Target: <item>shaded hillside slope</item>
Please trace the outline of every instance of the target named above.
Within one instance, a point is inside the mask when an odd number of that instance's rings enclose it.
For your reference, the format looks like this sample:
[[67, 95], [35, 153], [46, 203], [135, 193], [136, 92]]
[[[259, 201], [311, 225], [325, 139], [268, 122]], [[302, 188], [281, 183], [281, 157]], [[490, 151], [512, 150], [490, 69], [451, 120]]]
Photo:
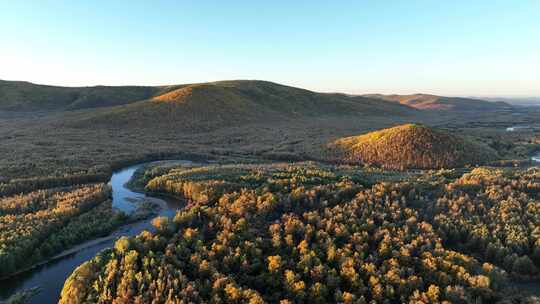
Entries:
[[268, 122], [280, 120], [314, 119], [320, 117], [338, 117], [355, 115], [360, 119], [367, 116], [384, 116], [406, 117], [416, 114], [417, 110], [402, 105], [361, 97], [351, 97], [341, 94], [324, 94], [263, 81], [255, 81], [241, 80], [185, 85], [170, 89], [165, 93], [146, 100], [122, 106], [112, 108], [100, 109], [82, 114], [71, 125], [82, 127], [91, 126], [122, 127], [158, 128], [167, 127], [194, 130], [208, 130], [222, 127], [239, 125], [252, 122]]
[[[291, 112], [321, 112], [339, 110], [345, 110], [339, 103], [345, 101], [369, 104], [373, 107], [378, 107], [374, 101], [381, 100], [420, 109], [471, 111], [502, 110], [512, 106], [503, 102], [491, 102], [479, 99], [446, 97], [425, 94], [405, 95], [387, 95], [375, 94], [360, 96], [353, 96], [342, 94], [323, 94], [263, 81], [223, 81], [211, 83], [175, 85], [169, 86], [103, 86], [81, 87], [64, 87], [34, 84], [29, 82], [0, 80], [0, 111], [53, 111], [72, 110], [123, 105], [154, 98], [172, 100], [176, 94], [166, 97], [159, 96], [186, 88], [214, 86], [230, 90], [235, 90], [258, 103], [266, 106], [271, 109], [285, 110]], [[325, 99], [339, 101], [332, 108], [328, 108], [329, 104]], [[388, 108], [387, 104], [379, 105]], [[286, 98], [289, 102], [283, 102]], [[294, 100], [294, 104], [289, 101]]]
[[374, 98], [387, 101], [395, 102], [419, 109], [428, 110], [444, 110], [467, 111], [475, 111], [500, 110], [508, 108], [512, 106], [503, 102], [495, 102], [477, 99], [456, 97], [448, 97], [425, 94], [401, 95], [393, 95], [369, 94], [364, 97]]
[[40, 85], [27, 82], [15, 81], [4, 81], [0, 80], [0, 110], [15, 111], [48, 111], [61, 110], [80, 109], [120, 105], [125, 104], [149, 98], [167, 88], [143, 86], [105, 86], [83, 87], [65, 87]]
[[346, 162], [371, 164], [391, 169], [424, 169], [461, 167], [468, 165], [480, 164], [496, 158], [496, 152], [488, 147], [464, 138], [456, 136], [440, 130], [436, 130], [423, 125], [407, 124], [399, 126], [368, 133], [363, 135], [348, 137], [336, 140], [328, 145], [329, 151], [332, 158]]

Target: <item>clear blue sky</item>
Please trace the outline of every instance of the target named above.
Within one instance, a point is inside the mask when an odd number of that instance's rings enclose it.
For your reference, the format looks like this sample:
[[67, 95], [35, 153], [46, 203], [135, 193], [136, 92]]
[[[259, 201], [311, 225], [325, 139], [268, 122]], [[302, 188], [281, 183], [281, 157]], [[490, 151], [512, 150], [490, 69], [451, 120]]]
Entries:
[[337, 91], [353, 93], [408, 93], [421, 92], [452, 95], [540, 95], [540, 0], [419, 1], [193, 1], [14, 1], [0, 1], [0, 79], [30, 81], [39, 83], [74, 86], [78, 85], [171, 84], [231, 79], [262, 79], [322, 91]]

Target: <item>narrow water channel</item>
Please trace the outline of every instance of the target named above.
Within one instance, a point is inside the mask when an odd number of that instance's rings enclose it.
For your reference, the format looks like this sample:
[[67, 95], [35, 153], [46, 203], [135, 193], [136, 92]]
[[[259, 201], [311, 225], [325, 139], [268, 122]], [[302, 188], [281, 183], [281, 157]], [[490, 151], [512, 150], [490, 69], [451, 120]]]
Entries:
[[[152, 218], [124, 226], [115, 231], [101, 241], [93, 239], [81, 244], [77, 247], [82, 249], [27, 271], [0, 281], [0, 300], [4, 300], [14, 293], [38, 286], [41, 288], [40, 293], [33, 297], [29, 303], [38, 304], [57, 303], [64, 282], [76, 267], [95, 256], [98, 252], [108, 247], [112, 247], [116, 239], [122, 236], [133, 236], [138, 234], [144, 230], [152, 230], [151, 222]], [[109, 183], [112, 187], [113, 207], [123, 211], [129, 213], [136, 209], [136, 205], [132, 201], [146, 198], [150, 198], [154, 201], [160, 204], [161, 208], [159, 212], [160, 216], [173, 216], [177, 210], [182, 207], [182, 203], [168, 198], [149, 197], [142, 193], [135, 192], [127, 188], [125, 185], [132, 177], [136, 170], [145, 164], [140, 164], [121, 169], [113, 174]], [[189, 163], [188, 161], [182, 162]]]

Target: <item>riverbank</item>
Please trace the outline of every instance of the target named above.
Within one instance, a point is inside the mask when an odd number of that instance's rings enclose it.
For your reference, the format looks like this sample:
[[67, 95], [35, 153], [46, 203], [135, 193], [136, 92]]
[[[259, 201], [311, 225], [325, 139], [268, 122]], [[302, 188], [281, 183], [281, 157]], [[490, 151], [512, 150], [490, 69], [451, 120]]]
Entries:
[[45, 260], [3, 278], [0, 284], [0, 303], [7, 300], [12, 296], [23, 293], [38, 286], [40, 291], [26, 302], [31, 304], [54, 303], [58, 301], [64, 282], [76, 267], [95, 256], [100, 251], [113, 246], [117, 238], [124, 236], [134, 236], [145, 230], [153, 231], [151, 220], [156, 216], [173, 216], [179, 208], [183, 206], [182, 202], [165, 198], [151, 197], [143, 193], [135, 191], [126, 187], [127, 183], [131, 178], [136, 169], [145, 164], [139, 164], [114, 172], [109, 182], [112, 188], [113, 206], [116, 210], [124, 212], [133, 219], [115, 229], [107, 235], [86, 241], [63, 251]]
[[137, 202], [134, 204], [139, 204], [139, 208], [130, 216], [132, 219], [128, 218], [127, 222], [108, 232], [106, 236], [95, 238], [89, 241], [85, 241], [84, 243], [76, 245], [61, 252], [55, 255], [25, 268], [21, 269], [6, 276], [0, 277], [0, 281], [6, 280], [10, 278], [32, 270], [36, 268], [47, 264], [77, 252], [86, 248], [91, 247], [106, 241], [118, 238], [115, 234], [116, 231], [124, 230], [128, 230], [139, 222], [146, 220], [151, 217], [158, 214], [159, 210], [164, 208], [165, 203], [159, 199], [149, 198], [145, 201], [149, 203], [153, 206], [142, 205], [145, 202]]

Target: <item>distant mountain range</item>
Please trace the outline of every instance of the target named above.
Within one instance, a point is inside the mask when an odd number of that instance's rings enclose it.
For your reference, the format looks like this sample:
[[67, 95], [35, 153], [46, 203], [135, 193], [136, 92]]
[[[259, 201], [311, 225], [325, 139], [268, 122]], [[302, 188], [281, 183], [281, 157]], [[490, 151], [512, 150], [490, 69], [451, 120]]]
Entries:
[[505, 102], [512, 105], [525, 106], [540, 106], [540, 97], [482, 97], [482, 99], [490, 101], [500, 101]]
[[199, 106], [216, 106], [221, 103], [236, 103], [249, 100], [263, 107], [292, 113], [309, 112], [321, 112], [348, 111], [350, 107], [356, 107], [364, 104], [372, 107], [389, 106], [397, 109], [406, 110], [402, 107], [395, 108], [391, 103], [379, 103], [375, 100], [365, 97], [340, 94], [319, 93], [265, 81], [247, 80], [222, 81], [209, 83], [187, 84], [164, 86], [103, 86], [81, 87], [66, 87], [42, 85], [19, 81], [6, 81], [0, 80], [0, 110], [9, 111], [51, 111], [83, 109], [126, 105], [142, 101], [149, 103], [164, 103], [187, 104], [200, 103]]
[[[302, 111], [306, 105], [310, 111], [325, 111], [325, 100], [338, 100], [356, 103], [361, 102], [368, 103], [369, 100], [382, 100], [397, 103], [418, 109], [427, 110], [474, 110], [497, 109], [509, 107], [509, 103], [540, 103], [540, 98], [483, 98], [449, 97], [424, 94], [402, 95], [393, 95], [371, 94], [357, 96], [335, 93], [318, 93], [306, 90], [264, 81], [252, 80], [245, 80], [223, 81], [210, 83], [188, 84], [165, 86], [103, 86], [81, 87], [67, 87], [40, 85], [22, 81], [6, 81], [0, 80], [0, 110], [22, 111], [49, 110], [68, 110], [115, 106], [128, 104], [143, 100], [164, 101], [178, 101], [187, 98], [201, 97], [207, 93], [218, 99], [230, 99], [229, 93], [234, 92], [250, 98], [256, 98], [262, 104], [282, 110], [282, 103], [277, 101], [287, 97], [286, 109], [291, 110], [296, 104]], [[311, 108], [311, 106], [322, 106], [322, 109]], [[308, 99], [314, 103], [307, 102]]]
[[165, 128], [177, 130], [209, 130], [217, 128], [262, 122], [266, 123], [287, 120], [292, 122], [304, 119], [340, 119], [344, 117], [351, 119], [362, 119], [368, 117], [379, 117], [412, 120], [443, 112], [451, 113], [464, 111], [471, 113], [502, 110], [512, 107], [505, 102], [491, 102], [477, 99], [446, 97], [422, 94], [410, 95], [381, 95], [377, 94], [358, 96], [336, 93], [320, 93], [270, 82], [254, 80], [239, 80], [165, 86], [114, 86], [66, 87], [39, 85], [27, 82], [0, 80], [0, 111], [23, 112], [60, 112], [69, 111], [71, 114], [62, 115], [61, 123], [77, 127], [90, 127], [101, 126], [117, 128], [129, 127], [142, 128]]
[[511, 105], [505, 102], [499, 101], [489, 101], [475, 98], [457, 97], [449, 97], [425, 94], [399, 95], [368, 94], [362, 96], [369, 98], [374, 98], [398, 103], [422, 110], [442, 110], [465, 111], [474, 111], [499, 110], [511, 108]]

